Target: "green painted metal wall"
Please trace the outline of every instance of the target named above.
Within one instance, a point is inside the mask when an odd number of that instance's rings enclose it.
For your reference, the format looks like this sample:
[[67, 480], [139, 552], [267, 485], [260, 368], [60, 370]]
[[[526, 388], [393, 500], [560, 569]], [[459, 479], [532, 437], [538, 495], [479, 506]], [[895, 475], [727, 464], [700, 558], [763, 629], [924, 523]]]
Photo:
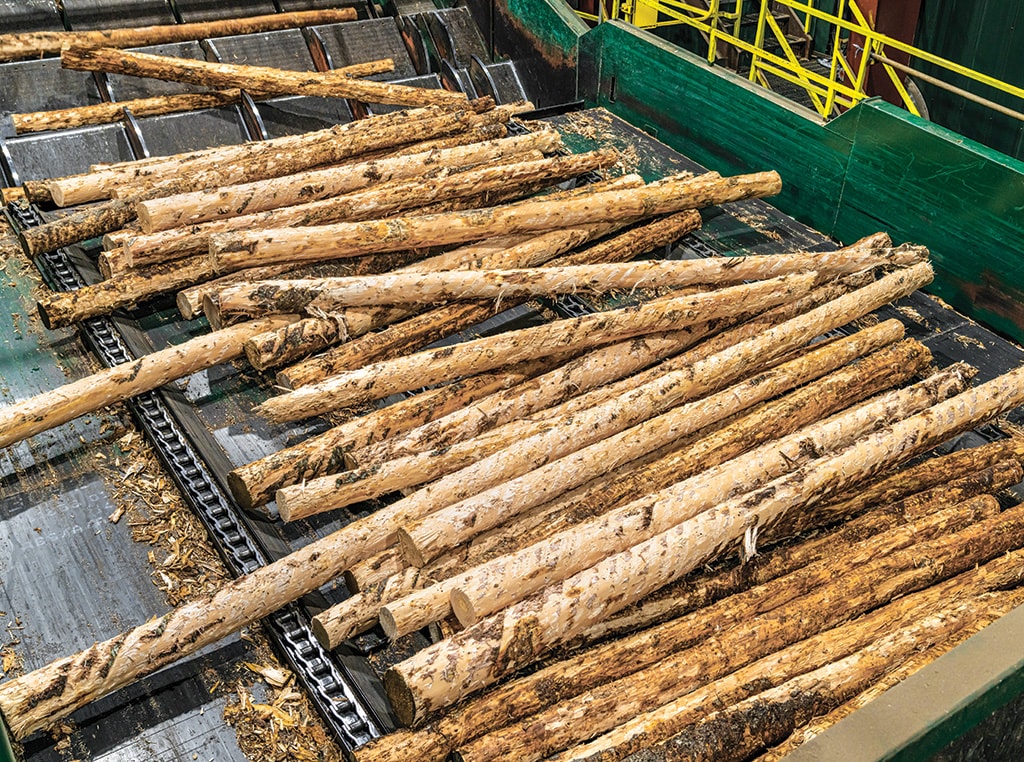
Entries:
[[606, 107], [706, 166], [727, 174], [775, 168], [784, 178], [784, 193], [772, 200], [779, 208], [827, 235], [846, 242], [882, 229], [899, 241], [915, 241], [931, 248], [938, 276], [930, 290], [960, 310], [1019, 340], [1024, 336], [1024, 244], [1024, 164], [878, 100], [868, 101], [827, 124], [787, 101], [650, 34], [618, 22], [606, 22], [580, 39], [580, 95], [591, 104]]

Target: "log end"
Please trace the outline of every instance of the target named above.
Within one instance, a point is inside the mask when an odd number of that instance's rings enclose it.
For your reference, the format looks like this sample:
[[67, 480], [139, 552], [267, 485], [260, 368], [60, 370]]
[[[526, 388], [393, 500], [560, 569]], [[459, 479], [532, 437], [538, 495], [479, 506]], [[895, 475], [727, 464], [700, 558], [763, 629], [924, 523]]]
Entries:
[[296, 381], [298, 379], [294, 379], [290, 373], [291, 369], [287, 368], [278, 372], [275, 377], [275, 382], [278, 387], [286, 390], [293, 391], [302, 385]]
[[398, 529], [397, 534], [401, 551], [407, 563], [411, 566], [421, 568], [428, 563], [430, 559], [410, 532], [404, 527]]
[[215, 294], [207, 293], [202, 296], [202, 310], [213, 330], [221, 330], [224, 326], [218, 300]]
[[248, 483], [238, 469], [236, 469], [228, 473], [227, 479], [229, 488], [236, 502], [245, 510], [252, 510], [257, 507], [257, 502], [252, 492], [250, 491]]
[[463, 627], [467, 627], [478, 622], [480, 618], [477, 614], [474, 607], [472, 599], [463, 591], [459, 589], [451, 590], [450, 597], [450, 603], [455, 616]]
[[176, 306], [183, 319], [188, 320], [192, 320], [198, 317], [201, 311], [201, 305], [194, 304], [186, 292], [183, 291], [178, 293], [176, 300]]
[[390, 640], [396, 640], [404, 635], [409, 634], [408, 632], [403, 632], [394, 614], [387, 605], [383, 605], [379, 612], [379, 622], [384, 632]]
[[62, 318], [60, 310], [54, 306], [59, 303], [60, 294], [52, 297], [46, 298], [37, 302], [37, 309], [44, 326], [51, 330], [63, 327], [70, 324], [70, 321]]
[[64, 191], [64, 188], [59, 181], [45, 183], [45, 187], [49, 192], [54, 204], [59, 207], [64, 207], [70, 205], [71, 199], [67, 198]]
[[289, 522], [305, 518], [318, 512], [316, 507], [308, 505], [309, 501], [303, 499], [302, 484], [291, 487], [286, 487], [276, 491], [275, 501], [281, 521]]
[[151, 210], [147, 201], [137, 201], [134, 205], [134, 209], [137, 216], [140, 227], [143, 233], [147, 234], [151, 234], [157, 231], [155, 226], [155, 222], [151, 214]]
[[342, 575], [343, 580], [348, 590], [354, 594], [362, 592], [362, 587], [359, 582], [359, 577], [350, 570], [345, 570]]
[[401, 665], [397, 665], [386, 672], [383, 679], [384, 687], [396, 716], [401, 724], [406, 727], [412, 727], [423, 722], [422, 712], [418, 711], [417, 703], [413, 692], [410, 688], [403, 674], [399, 670]]
[[337, 647], [341, 643], [333, 643], [329, 633], [319, 615], [312, 618], [311, 623], [311, 629], [314, 636], [318, 642], [324, 649], [331, 650]]

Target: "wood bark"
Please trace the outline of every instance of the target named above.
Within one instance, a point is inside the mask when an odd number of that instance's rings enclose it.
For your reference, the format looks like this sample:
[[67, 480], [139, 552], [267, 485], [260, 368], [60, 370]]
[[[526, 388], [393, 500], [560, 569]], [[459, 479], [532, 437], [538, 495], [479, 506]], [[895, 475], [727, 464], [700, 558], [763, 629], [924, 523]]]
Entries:
[[[867, 437], [833, 457], [825, 457], [772, 482], [761, 489], [726, 502], [563, 581], [424, 650], [389, 671], [387, 679], [392, 702], [404, 723], [415, 720], [494, 682], [502, 676], [532, 662], [551, 649], [664, 585], [674, 582], [722, 546], [738, 540], [753, 526], [769, 525], [788, 510], [837, 493], [895, 463], [903, 462], [953, 436], [1024, 402], [1024, 369], [1003, 375]], [[669, 499], [655, 506], [653, 515], [662, 510], [679, 509], [681, 501]]]
[[295, 317], [289, 316], [263, 319], [193, 339], [125, 364], [105, 370], [37, 396], [3, 408], [0, 413], [0, 447], [6, 447], [91, 412], [150, 390], [197, 371], [234, 359], [242, 353], [242, 344], [247, 337]]
[[21, 233], [29, 251], [34, 256], [96, 237], [120, 228], [136, 217], [130, 204], [120, 201], [112, 201], [84, 209], [48, 223], [26, 229]]
[[440, 105], [465, 105], [468, 99], [464, 93], [405, 86], [391, 83], [356, 79], [333, 72], [295, 72], [267, 67], [218, 63], [149, 54], [112, 48], [72, 46], [61, 48], [61, 66], [67, 69], [108, 72], [186, 83], [217, 88], [248, 88], [263, 92], [284, 93], [298, 95], [357, 99], [361, 102], [413, 106]]
[[687, 579], [650, 597], [636, 606], [587, 630], [580, 639], [580, 643], [590, 643], [636, 631], [691, 612], [753, 585], [763, 584], [796, 569], [840, 552], [847, 546], [926, 515], [969, 500], [981, 494], [989, 494], [1017, 483], [1020, 465], [1012, 461], [1005, 461], [976, 474], [972, 474], [945, 487], [937, 488], [922, 494], [925, 499], [910, 506], [907, 499], [881, 506], [817, 538], [758, 554], [741, 565], [719, 573]]
[[[241, 90], [234, 89], [199, 93], [186, 93], [158, 96], [47, 111], [11, 114], [15, 133], [22, 134], [75, 128], [84, 126], [113, 123], [121, 120], [127, 111], [137, 117], [153, 116], [216, 108], [236, 103], [241, 100]], [[352, 77], [363, 77], [394, 70], [394, 62], [389, 58], [336, 69], [334, 73]], [[247, 88], [256, 97], [265, 98], [286, 93], [262, 92]]]
[[23, 187], [0, 187], [0, 201], [5, 206], [9, 204], [16, 203], [28, 200], [27, 193]]
[[[493, 758], [495, 748], [504, 747], [509, 756], [523, 762], [533, 762], [632, 720], [646, 709], [664, 705], [759, 658], [784, 649], [801, 640], [891, 599], [894, 588], [884, 586], [894, 578], [901, 581], [900, 592], [912, 591], [971, 567], [956, 563], [955, 569], [922, 575], [906, 574], [924, 557], [940, 564], [954, 552], [971, 552], [976, 564], [993, 557], [973, 534], [974, 546], [964, 537], [942, 537], [942, 544], [932, 555], [902, 550], [917, 540], [913, 531], [887, 533], [850, 551], [859, 563], [820, 564], [800, 571], [785, 580], [787, 589], [780, 605], [770, 608], [779, 599], [777, 590], [762, 589], [772, 602], [764, 605], [747, 593], [714, 608], [719, 621], [709, 620], [705, 611], [693, 618], [692, 631], [708, 634], [701, 639], [689, 638], [691, 645], [641, 670], [568, 699], [522, 721], [484, 736], [462, 748], [457, 755], [467, 762]], [[965, 507], [948, 510], [920, 523], [925, 537], [955, 532], [971, 522], [975, 510]], [[865, 585], [883, 585], [879, 596], [858, 595], [859, 589], [845, 580], [833, 583], [840, 575], [858, 578]], [[987, 511], [998, 513], [997, 500], [986, 495], [971, 502], [989, 504]], [[864, 557], [865, 549], [872, 548], [875, 557]], [[832, 611], [819, 613], [819, 607], [831, 605]], [[839, 566], [830, 577], [828, 566]], [[800, 617], [797, 612], [815, 612]], [[926, 613], [914, 606], [921, 617]]]
[[404, 156], [391, 156], [291, 174], [260, 182], [253, 182], [141, 201], [136, 204], [142, 230], [147, 233], [195, 225], [199, 223], [251, 215], [259, 212], [307, 203], [361, 190], [373, 185], [425, 176], [440, 170], [464, 167], [512, 157], [536, 150], [551, 152], [560, 145], [559, 135], [550, 129], [524, 135], [419, 152]]
[[633, 220], [749, 198], [773, 195], [781, 189], [778, 174], [770, 172], [727, 178], [711, 175], [648, 186], [627, 192], [595, 193], [583, 199], [553, 202], [540, 200], [509, 207], [475, 210], [461, 213], [394, 218], [384, 223], [373, 221], [323, 226], [314, 229], [288, 229], [214, 236], [211, 240], [211, 258], [226, 268], [237, 268], [239, 263], [270, 264], [283, 259], [349, 257], [361, 253], [411, 247], [453, 244], [495, 235], [561, 228], [612, 220]]
[[320, 165], [334, 164], [360, 154], [453, 133], [465, 128], [469, 117], [461, 112], [448, 112], [434, 107], [378, 116], [308, 133], [169, 156], [88, 173], [50, 180], [47, 185], [57, 206], [68, 206], [111, 197], [115, 191], [134, 200], [143, 192], [159, 188], [158, 194], [167, 195], [219, 185], [228, 185], [291, 174]]
[[[702, 611], [573, 654], [548, 665], [527, 676], [512, 680], [437, 716], [431, 724], [417, 730], [398, 730], [355, 751], [357, 762], [391, 762], [412, 757], [426, 761], [441, 762], [452, 749], [464, 746], [475, 738], [535, 714], [556, 703], [645, 669], [726, 629], [735, 622], [744, 623], [759, 611], [756, 605], [758, 593], [767, 590], [773, 597], [802, 602], [801, 596], [777, 596], [778, 589], [792, 589], [792, 585], [776, 581], [726, 599]], [[953, 590], [998, 589], [1022, 554], [1018, 551], [888, 605], [913, 615], [918, 607], [926, 610], [949, 597]], [[841, 615], [853, 614], [855, 604], [869, 610], [883, 592], [856, 585], [854, 593], [859, 605], [847, 598], [848, 609]], [[825, 606], [818, 610], [812, 609], [814, 617], [796, 616], [807, 625], [821, 616], [827, 617], [820, 627], [827, 633], [828, 617], [839, 614], [835, 606]], [[880, 610], [867, 615], [862, 622], [865, 626], [886, 616]], [[723, 658], [741, 658], [749, 650], [744, 645], [731, 654], [723, 651]], [[717, 614], [732, 613], [719, 627], [714, 624]], [[772, 607], [768, 604], [761, 616], [772, 616]], [[836, 556], [841, 565], [844, 557]]]
[[[672, 373], [621, 397], [622, 406], [630, 408], [629, 422], [605, 432], [605, 438], [590, 441], [562, 458], [554, 453], [546, 464], [429, 515], [398, 532], [406, 559], [418, 567], [477, 535], [590, 480], [607, 470], [624, 464], [800, 385], [814, 380], [899, 339], [903, 328], [891, 321], [810, 352], [801, 357], [752, 376], [731, 372], [724, 376], [743, 379], [726, 388], [699, 399], [687, 393], [682, 400], [691, 400], [674, 408], [675, 387], [687, 385]], [[917, 342], [900, 346], [899, 356], [915, 365], [930, 355]], [[590, 423], [592, 415], [587, 410], [574, 417], [584, 426]], [[669, 398], [664, 405], [649, 403], [660, 396]], [[534, 567], [526, 579], [536, 579], [538, 570]]]
[[[608, 457], [610, 468], [634, 459], [628, 449], [638, 450], [631, 440], [665, 424], [675, 426], [693, 416], [695, 431], [706, 408], [722, 404], [732, 392], [751, 404], [776, 395], [763, 393], [757, 388], [762, 380], [768, 385], [792, 372], [792, 381], [811, 380], [874, 348], [864, 336], [865, 344], [860, 347], [828, 346], [830, 357], [822, 350], [808, 355], [804, 361], [793, 361], [700, 401], [679, 407], [665, 415], [586, 448], [507, 483], [480, 494], [458, 505], [446, 508], [399, 532], [402, 542], [413, 542], [428, 529], [454, 539], [452, 529], [425, 526], [430, 522], [458, 517], [469, 504], [485, 505], [488, 513], [505, 510], [509, 513], [542, 504], [561, 492], [563, 483], [568, 489], [583, 483], [601, 470], [590, 468], [578, 477], [562, 469], [589, 463], [592, 456]], [[596, 548], [587, 548], [587, 538], [594, 522], [576, 525], [513, 554], [500, 557], [462, 573], [448, 583], [452, 606], [462, 624], [470, 624], [553, 582], [597, 562], [600, 557], [623, 550], [634, 543], [600, 542]], [[837, 376], [840, 380], [859, 370], [869, 379], [903, 362], [911, 367], [921, 367], [931, 356], [918, 342], [904, 342], [867, 358]], [[767, 411], [758, 411], [686, 448], [692, 452], [707, 439], [747, 446], [737, 435], [757, 424], [775, 424], [776, 412], [789, 406], [769, 405]], [[680, 482], [701, 468], [692, 462], [668, 481]], [[757, 482], [744, 481], [737, 466], [735, 490], [756, 488]], [[770, 445], [790, 457], [790, 443], [785, 438], [773, 440]], [[772, 471], [760, 471], [757, 480], [768, 479], [786, 467], [784, 458]], [[580, 535], [569, 539], [564, 552], [560, 549], [567, 534]], [[705, 469], [716, 466], [717, 456], [704, 464]], [[823, 383], [808, 387], [822, 394]], [[553, 559], [542, 569], [540, 559]], [[515, 489], [520, 487], [519, 498], [511, 497]], [[430, 557], [418, 551], [417, 557]], [[798, 453], [792, 463], [800, 462]], [[664, 444], [674, 440], [665, 437]], [[496, 502], [485, 503], [487, 497]]]
[[100, 274], [104, 279], [108, 279], [116, 275], [122, 274], [133, 269], [131, 264], [123, 248], [114, 248], [100, 253], [97, 259], [97, 264]]
[[312, 622], [312, 632], [323, 647], [332, 650], [339, 646], [350, 637], [370, 629], [377, 623], [378, 611], [382, 602], [390, 601], [403, 596], [423, 585], [419, 570], [408, 569], [404, 572], [359, 592], [342, 602], [313, 617]]
[[176, 301], [179, 312], [185, 320], [191, 320], [202, 315], [202, 299], [209, 290], [216, 290], [236, 282], [281, 276], [294, 270], [293, 266], [289, 264], [284, 264], [265, 268], [254, 268], [250, 270], [244, 270], [183, 289], [177, 294]]
[[[300, 205], [138, 237], [126, 244], [135, 265], [176, 258], [208, 249], [210, 235], [232, 230], [255, 229], [266, 226], [307, 226], [380, 217], [419, 208], [426, 199], [445, 199], [455, 206], [463, 206], [468, 197], [485, 189], [509, 194], [530, 192], [539, 185], [548, 186], [599, 168], [609, 157], [600, 153], [545, 159], [539, 151], [518, 155], [513, 163], [486, 166], [436, 178], [389, 182], [362, 191]], [[228, 315], [252, 313], [261, 309], [273, 309], [272, 305], [238, 303], [235, 310], [228, 301]], [[237, 298], [240, 288], [230, 294]], [[338, 312], [333, 308], [323, 312]]]
[[22, 187], [28, 200], [35, 203], [44, 203], [48, 204], [53, 203], [53, 199], [44, 180], [32, 180], [24, 182]]
[[[730, 256], [691, 260], [650, 261], [509, 270], [447, 271], [427, 273], [392, 273], [360, 278], [326, 279], [321, 282], [296, 284], [297, 288], [319, 289], [319, 294], [309, 304], [325, 311], [333, 311], [347, 307], [381, 304], [423, 304], [480, 299], [498, 299], [578, 292], [605, 293], [612, 290], [660, 287], [672, 288], [699, 284], [722, 285], [814, 270], [823, 279], [886, 265], [909, 266], [925, 260], [920, 246], [916, 251], [902, 249], [880, 252], [861, 258], [820, 255], [769, 255], [744, 257], [738, 261]], [[287, 287], [287, 281], [254, 285], [258, 287]]]
[[131, 308], [163, 293], [173, 292], [212, 278], [218, 274], [210, 265], [206, 258], [200, 256], [126, 272], [95, 284], [83, 287], [74, 291], [53, 293], [41, 299], [37, 305], [45, 326], [51, 329], [63, 327], [124, 308]]
[[489, 370], [504, 364], [545, 356], [570, 346], [582, 349], [634, 336], [673, 329], [725, 316], [736, 309], [734, 300], [741, 299], [745, 309], [765, 308], [803, 296], [813, 285], [814, 275], [805, 274], [772, 279], [645, 305], [555, 321], [548, 324], [469, 341], [439, 350], [426, 351], [394, 360], [375, 363], [269, 400], [257, 408], [258, 413], [276, 421], [295, 420], [326, 412], [352, 402], [379, 399], [390, 394]]
[[[578, 437], [578, 429], [566, 432], [563, 424], [532, 432], [525, 436], [519, 430], [516, 441], [516, 458], [497, 453], [481, 459], [475, 448], [480, 444], [479, 438], [450, 448], [438, 457], [391, 463], [387, 469], [375, 469], [371, 472], [307, 481], [303, 495], [287, 494], [286, 499], [301, 499], [301, 509], [325, 510], [345, 504], [347, 498], [362, 499], [382, 486], [389, 490], [401, 482], [397, 477], [421, 482], [445, 473], [442, 469], [461, 468], [406, 499], [422, 505], [420, 516], [466, 498], [545, 463], [557, 453], [566, 454], [566, 445]], [[692, 363], [686, 370], [692, 375], [687, 394], [707, 393], [709, 382], [730, 383], [725, 371], [766, 362], [791, 348], [802, 346], [822, 333], [851, 321], [891, 300], [911, 292], [930, 279], [930, 267], [919, 265], [905, 271], [900, 271], [762, 332], [714, 355]], [[623, 409], [613, 400], [604, 407], [610, 420], [618, 420]], [[465, 463], [457, 462], [456, 457], [467, 458]]]
[[354, 9], [344, 8], [272, 14], [196, 23], [161, 25], [120, 29], [66, 32], [36, 32], [0, 35], [0, 62], [60, 54], [63, 45], [121, 47], [137, 47], [218, 37], [337, 23], [357, 19]]
[[282, 486], [300, 483], [309, 478], [345, 469], [347, 452], [397, 434], [446, 414], [489, 394], [515, 385], [563, 360], [562, 355], [464, 379], [443, 387], [423, 392], [351, 420], [297, 445], [279, 451], [229, 472], [228, 481], [235, 499], [245, 507], [250, 508], [267, 503]]

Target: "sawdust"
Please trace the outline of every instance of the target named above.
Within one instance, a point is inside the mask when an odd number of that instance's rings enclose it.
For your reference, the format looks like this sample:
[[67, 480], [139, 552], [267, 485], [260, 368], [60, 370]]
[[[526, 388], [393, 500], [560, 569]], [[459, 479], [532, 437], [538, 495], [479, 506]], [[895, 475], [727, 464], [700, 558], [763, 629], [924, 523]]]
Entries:
[[[114, 523], [126, 518], [133, 540], [150, 546], [151, 577], [155, 586], [163, 592], [172, 607], [215, 592], [231, 577], [213, 547], [200, 520], [193, 514], [162, 467], [150, 445], [138, 431], [130, 427], [116, 442], [118, 454], [111, 460], [99, 454], [97, 468], [109, 484], [117, 506], [108, 518]], [[223, 719], [234, 728], [240, 749], [254, 762], [273, 760], [342, 760], [342, 755], [304, 693], [295, 684], [295, 675], [278, 662], [263, 631], [255, 625], [242, 632], [256, 661], [244, 664], [247, 672], [228, 687], [216, 682], [210, 692], [216, 695], [229, 692]], [[266, 698], [254, 699], [254, 692], [266, 694]]]

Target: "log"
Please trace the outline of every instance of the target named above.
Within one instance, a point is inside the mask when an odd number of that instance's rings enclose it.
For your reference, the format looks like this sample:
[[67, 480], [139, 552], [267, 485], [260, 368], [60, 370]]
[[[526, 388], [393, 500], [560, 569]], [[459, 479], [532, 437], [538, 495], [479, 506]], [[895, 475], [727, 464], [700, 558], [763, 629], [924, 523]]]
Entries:
[[249, 336], [295, 318], [291, 316], [264, 319], [192, 339], [181, 344], [156, 352], [134, 361], [110, 368], [37, 396], [0, 409], [0, 447], [6, 447], [83, 415], [158, 387], [197, 371], [237, 358], [242, 352], [242, 343]]
[[130, 205], [122, 201], [111, 201], [75, 212], [52, 222], [42, 224], [22, 231], [22, 237], [31, 255], [38, 255], [99, 236], [122, 227], [136, 217]]
[[14, 203], [18, 203], [29, 200], [26, 192], [23, 187], [0, 187], [0, 201], [4, 206]]
[[179, 312], [185, 320], [191, 320], [200, 316], [202, 312], [202, 299], [209, 290], [215, 290], [242, 281], [276, 277], [292, 272], [295, 268], [288, 263], [267, 268], [254, 268], [234, 273], [183, 289], [177, 294], [176, 301]]
[[1012, 461], [1005, 461], [976, 474], [971, 474], [949, 485], [922, 493], [922, 500], [903, 500], [877, 508], [817, 538], [757, 555], [743, 564], [719, 573], [682, 581], [676, 586], [659, 592], [636, 607], [591, 628], [580, 638], [580, 643], [589, 643], [639, 630], [685, 614], [703, 607], [752, 585], [762, 584], [831, 555], [835, 556], [841, 548], [925, 515], [1017, 483], [1020, 466]]
[[[570, 698], [519, 722], [480, 738], [461, 748], [455, 757], [470, 762], [494, 758], [495, 748], [504, 748], [510, 759], [533, 762], [634, 719], [647, 708], [661, 706], [751, 663], [892, 599], [895, 590], [911, 592], [992, 558], [991, 551], [973, 534], [942, 536], [940, 545], [919, 541], [909, 526], [905, 531], [887, 533], [850, 550], [857, 563], [827, 561], [802, 570], [766, 588], [747, 592], [690, 618], [690, 631], [708, 635], [694, 637], [682, 634], [687, 622], [676, 620], [673, 634], [664, 637], [685, 647], [673, 653], [667, 646], [657, 646], [666, 657], [643, 669]], [[976, 517], [975, 506], [950, 509], [919, 523], [925, 538], [956, 532]], [[955, 570], [913, 574], [923, 557], [940, 564], [954, 553], [970, 553], [974, 562], [968, 565], [955, 562]], [[988, 514], [998, 513], [998, 501], [988, 495], [971, 501], [979, 506], [986, 502]], [[842, 575], [864, 581], [860, 588], [846, 580], [832, 583]], [[920, 616], [927, 614], [918, 598], [912, 610]], [[868, 585], [880, 587], [878, 594], [859, 594]], [[764, 605], [754, 593], [766, 594], [771, 601]], [[924, 597], [933, 607], [937, 602], [931, 594]], [[782, 668], [784, 672], [795, 667], [790, 663]], [[864, 555], [870, 547], [876, 556]], [[899, 579], [897, 587], [885, 584]], [[927, 547], [932, 553], [919, 552]]]
[[545, 356], [570, 346], [582, 349], [634, 336], [673, 329], [725, 316], [735, 309], [735, 300], [741, 299], [745, 309], [766, 308], [805, 295], [813, 284], [814, 276], [809, 274], [782, 277], [668, 300], [637, 307], [554, 321], [547, 324], [468, 341], [438, 350], [426, 351], [395, 360], [378, 362], [268, 400], [255, 410], [273, 421], [295, 420], [323, 413], [357, 401], [369, 401], [418, 387], [491, 370], [502, 365]]
[[[186, 93], [158, 96], [47, 111], [12, 114], [12, 121], [16, 134], [23, 134], [66, 129], [117, 122], [123, 119], [126, 111], [137, 117], [153, 116], [216, 108], [240, 102], [242, 90], [237, 89], [197, 93]], [[363, 77], [394, 70], [394, 62], [389, 58], [341, 68], [333, 71], [351, 77]], [[251, 91], [254, 96], [265, 98], [287, 93]]]
[[22, 187], [27, 198], [31, 202], [36, 203], [53, 204], [53, 199], [44, 180], [30, 180], [24, 182]]
[[[311, 624], [313, 634], [324, 647], [332, 650], [350, 637], [369, 629], [377, 622], [377, 613], [382, 601], [393, 600], [421, 587], [423, 583], [419, 570], [409, 568], [403, 573], [357, 593], [340, 604], [336, 605], [313, 617]], [[328, 633], [332, 633], [339, 640], [333, 641]]]
[[[458, 202], [483, 190], [500, 191], [504, 193], [526, 193], [540, 185], [548, 186], [599, 168], [608, 161], [609, 155], [601, 152], [546, 159], [537, 151], [515, 156], [515, 162], [472, 169], [438, 178], [385, 183], [365, 190], [329, 199], [157, 233], [132, 239], [127, 245], [134, 265], [143, 265], [208, 250], [210, 235], [227, 231], [275, 226], [307, 226], [380, 217], [418, 208], [428, 198]], [[235, 312], [229, 310], [228, 316], [254, 311], [245, 308]]]
[[74, 291], [53, 293], [40, 299], [38, 306], [44, 325], [52, 329], [63, 327], [124, 308], [132, 308], [159, 294], [176, 291], [214, 277], [218, 274], [210, 265], [207, 258], [200, 256], [126, 272], [95, 284], [83, 287]]
[[61, 66], [66, 69], [115, 73], [218, 88], [244, 88], [264, 92], [323, 97], [347, 98], [372, 103], [412, 106], [443, 105], [465, 105], [468, 99], [464, 93], [413, 87], [389, 83], [355, 79], [332, 72], [296, 72], [266, 67], [219, 63], [149, 54], [106, 47], [85, 47], [72, 45], [61, 47]]
[[[473, 739], [535, 714], [560, 701], [630, 675], [655, 664], [673, 654], [700, 644], [703, 638], [725, 631], [732, 624], [748, 622], [752, 616], [751, 603], [756, 603], [756, 596], [768, 586], [763, 585], [695, 613], [565, 657], [529, 675], [507, 682], [436, 717], [431, 724], [417, 730], [399, 730], [369, 743], [355, 752], [356, 762], [390, 762], [410, 758], [441, 762], [452, 749], [464, 746]], [[1011, 561], [1022, 556], [1020, 551], [905, 598], [890, 606], [912, 612], [919, 606], [925, 609], [949, 597], [953, 590], [966, 588], [965, 579], [977, 590], [997, 589], [1012, 566]], [[849, 598], [844, 612], [831, 604], [814, 613], [827, 617], [821, 629], [829, 627], [828, 617], [835, 617], [837, 622], [855, 610], [851, 606], [858, 605], [865, 611], [878, 602], [883, 591], [858, 585], [852, 590], [860, 603], [854, 605]], [[724, 657], [740, 658], [749, 651], [744, 645], [733, 652], [721, 652]], [[776, 591], [790, 589], [791, 584], [776, 582], [770, 583]], [[733, 611], [727, 620], [716, 626], [717, 614]], [[877, 611], [866, 616], [867, 621], [885, 615]], [[806, 626], [811, 624], [811, 617], [797, 616]], [[845, 563], [842, 556], [836, 556], [840, 564]], [[773, 616], [770, 605], [765, 615]], [[775, 600], [786, 598], [775, 594]]]
[[[166, 183], [169, 177], [182, 186], [177, 193], [213, 185], [226, 185], [294, 173], [322, 164], [333, 164], [364, 153], [455, 132], [467, 125], [467, 118], [458, 112], [447, 113], [435, 107], [392, 113], [308, 133], [163, 157], [157, 159], [114, 166], [104, 170], [50, 180], [46, 184], [57, 206], [68, 206], [110, 197], [115, 190], [134, 201], [142, 193]], [[161, 191], [156, 194], [169, 195], [172, 191]]]
[[[674, 288], [699, 284], [720, 285], [763, 279], [814, 270], [822, 280], [871, 268], [890, 265], [909, 266], [925, 260], [926, 250], [921, 247], [877, 252], [863, 258], [831, 257], [820, 255], [768, 255], [744, 257], [738, 261], [730, 256], [690, 260], [650, 261], [508, 270], [449, 271], [425, 273], [393, 273], [357, 278], [325, 279], [317, 283], [307, 281], [290, 284], [293, 288], [319, 291], [309, 305], [329, 312], [352, 306], [369, 306], [379, 304], [423, 304], [480, 299], [501, 299], [577, 292], [606, 293], [610, 291], [657, 287]], [[254, 289], [288, 289], [290, 282], [282, 280], [253, 284]]]
[[[361, 482], [352, 481], [354, 474], [318, 479], [307, 483], [302, 494], [286, 493], [284, 502], [300, 500], [300, 510], [325, 510], [342, 505], [350, 498], [359, 499], [391, 489], [435, 478], [451, 468], [461, 468], [402, 501], [416, 503], [418, 515], [424, 515], [478, 493], [503, 481], [521, 474], [568, 452], [567, 443], [577, 441], [579, 430], [570, 423], [560, 426], [550, 426], [535, 430], [523, 437], [523, 430], [517, 433], [515, 459], [499, 452], [480, 459], [479, 438], [459, 444], [434, 457], [391, 462], [386, 469], [376, 468], [364, 474]], [[680, 372], [684, 379], [692, 373], [687, 392], [680, 391], [674, 398], [681, 402], [683, 393], [696, 395], [707, 392], [711, 383], [729, 384], [730, 373], [766, 362], [791, 348], [801, 346], [822, 333], [844, 324], [918, 287], [930, 278], [930, 267], [919, 265], [905, 271], [898, 271], [880, 280], [764, 331], [728, 349], [696, 362]], [[607, 422], [622, 422], [622, 407], [614, 399], [602, 408]], [[498, 439], [496, 444], [506, 448], [510, 442]]]
[[[949, 437], [1006, 412], [1024, 401], [1024, 368], [1004, 375], [866, 437], [835, 456], [822, 458], [774, 481], [755, 492], [735, 498], [701, 514], [565, 580], [422, 651], [391, 669], [384, 678], [392, 703], [403, 723], [418, 721], [428, 713], [448, 705], [533, 661], [560, 643], [568, 641], [592, 625], [679, 578], [719, 548], [743, 536], [751, 526], [769, 525], [784, 512], [836, 493], [881, 470], [930, 449]], [[653, 506], [652, 523], [657, 522], [657, 514], [693, 505], [693, 495], [684, 500], [668, 499]]]
[[59, 54], [64, 45], [120, 47], [136, 47], [186, 41], [320, 25], [356, 20], [354, 8], [289, 12], [197, 23], [161, 25], [120, 29], [66, 32], [36, 32], [0, 35], [0, 61], [8, 61]]
[[[900, 326], [881, 323], [877, 332], [857, 334], [761, 373], [707, 397], [680, 406], [575, 451], [509, 481], [429, 515], [398, 531], [405, 559], [417, 567], [483, 532], [594, 478], [610, 468], [616, 468], [643, 455], [837, 369], [888, 344], [902, 333]], [[417, 606], [399, 615], [402, 602], [382, 609], [380, 621], [391, 638], [419, 629], [421, 620], [408, 617], [413, 610], [447, 613], [449, 592], [461, 622], [470, 623], [519, 599], [559, 578], [592, 565], [598, 559], [592, 556], [563, 568], [563, 554], [536, 553], [532, 547], [512, 556], [496, 559], [415, 596], [417, 600], [435, 599], [434, 606]], [[898, 358], [915, 366], [927, 361], [930, 355], [918, 342], [906, 343], [874, 361], [889, 366]], [[540, 568], [535, 559], [540, 556], [559, 559]], [[465, 518], [472, 510], [478, 514], [470, 525]], [[517, 567], [522, 577], [511, 577], [506, 573]], [[867, 372], [872, 372], [872, 361], [865, 361]], [[627, 396], [623, 403], [633, 406]]]
[[560, 145], [557, 132], [546, 130], [525, 135], [439, 149], [431, 149], [404, 156], [395, 156], [291, 174], [260, 182], [252, 182], [211, 190], [204, 190], [138, 202], [136, 208], [143, 231], [149, 233], [262, 212], [329, 198], [391, 181], [425, 176], [432, 171], [470, 166], [516, 156], [535, 150], [551, 152]]
[[353, 448], [362, 447], [435, 419], [498, 390], [509, 388], [563, 361], [565, 356], [555, 356], [490, 373], [471, 377], [440, 388], [423, 392], [351, 420], [297, 445], [279, 451], [229, 472], [228, 482], [234, 497], [243, 506], [250, 509], [268, 502], [281, 487], [302, 482], [308, 478], [344, 469], [346, 454]]
[[394, 218], [385, 222], [365, 222], [320, 226], [314, 229], [288, 229], [218, 235], [211, 239], [211, 258], [225, 269], [237, 268], [241, 262], [251, 266], [298, 258], [341, 258], [374, 251], [461, 243], [494, 235], [546, 230], [613, 220], [632, 220], [777, 193], [780, 187], [778, 175], [771, 172], [727, 178], [712, 175], [654, 185], [626, 192], [608, 192], [591, 194], [584, 199], [552, 202], [540, 200], [509, 207], [475, 210], [458, 213]]

